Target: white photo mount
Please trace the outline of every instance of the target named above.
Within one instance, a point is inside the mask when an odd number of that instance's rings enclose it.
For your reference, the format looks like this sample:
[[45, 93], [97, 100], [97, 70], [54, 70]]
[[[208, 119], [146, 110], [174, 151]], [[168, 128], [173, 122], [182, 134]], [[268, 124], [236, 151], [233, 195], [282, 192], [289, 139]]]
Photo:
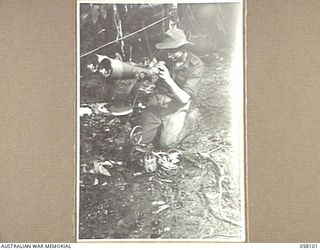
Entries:
[[[178, 242], [200, 241], [221, 242], [244, 242], [246, 237], [245, 206], [245, 113], [243, 11], [243, 1], [209, 1], [201, 2], [183, 1], [164, 3], [157, 1], [148, 1], [144, 4], [134, 1], [123, 3], [116, 1], [77, 1], [77, 8], [77, 152], [77, 242], [151, 241]], [[91, 55], [97, 55], [99, 64], [104, 59], [123, 60], [126, 68], [127, 63], [137, 65], [148, 56], [150, 64], [155, 51], [153, 33], [165, 31], [165, 25], [170, 25], [164, 14], [169, 5], [175, 5], [180, 12], [178, 17], [183, 20], [183, 30], [190, 31], [189, 38], [195, 38], [193, 52], [204, 62], [205, 70], [199, 92], [200, 102], [198, 107], [202, 117], [197, 124], [197, 129], [186, 139], [184, 147], [180, 148], [182, 156], [179, 160], [179, 181], [174, 177], [156, 179], [151, 173], [141, 168], [131, 168], [126, 161], [129, 154], [123, 158], [117, 158], [113, 149], [108, 152], [108, 145], [114, 144], [114, 131], [123, 127], [122, 119], [110, 114], [110, 99], [98, 98], [100, 84], [94, 92], [94, 83], [85, 83], [86, 76], [81, 72], [86, 63], [85, 59]], [[162, 150], [154, 151], [151, 161], [163, 162]], [[84, 93], [84, 85], [88, 86], [85, 91], [91, 88], [92, 92]], [[144, 185], [155, 191], [145, 192]], [[124, 20], [132, 14], [132, 22]], [[131, 116], [131, 112], [123, 111], [125, 116]], [[85, 22], [86, 18], [90, 20], [89, 29]], [[140, 49], [144, 55], [134, 55]], [[122, 79], [113, 79], [118, 84]], [[132, 98], [135, 105], [138, 98]], [[112, 45], [116, 48], [108, 50]], [[131, 129], [136, 126], [135, 122]]]

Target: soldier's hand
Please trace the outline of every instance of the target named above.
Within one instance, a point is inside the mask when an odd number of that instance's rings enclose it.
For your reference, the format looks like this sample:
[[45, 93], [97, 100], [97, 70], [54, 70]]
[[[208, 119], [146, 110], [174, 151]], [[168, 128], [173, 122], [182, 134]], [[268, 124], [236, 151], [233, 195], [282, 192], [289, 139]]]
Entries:
[[159, 68], [159, 74], [158, 74], [160, 78], [164, 80], [166, 82], [168, 82], [172, 80], [172, 79], [169, 72], [168, 68], [163, 64], [159, 64], [155, 67], [157, 67], [158, 70]]

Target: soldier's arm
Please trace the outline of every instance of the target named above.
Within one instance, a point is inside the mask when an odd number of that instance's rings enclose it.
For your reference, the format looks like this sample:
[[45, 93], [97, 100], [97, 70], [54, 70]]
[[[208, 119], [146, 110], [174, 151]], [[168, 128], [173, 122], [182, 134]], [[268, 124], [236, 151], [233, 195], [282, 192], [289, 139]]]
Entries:
[[168, 70], [165, 65], [160, 65], [158, 68], [160, 69], [159, 76], [160, 78], [164, 80], [170, 89], [172, 94], [174, 95], [177, 100], [184, 104], [188, 103], [190, 101], [191, 97], [187, 92], [178, 86], [176, 82], [172, 79]]

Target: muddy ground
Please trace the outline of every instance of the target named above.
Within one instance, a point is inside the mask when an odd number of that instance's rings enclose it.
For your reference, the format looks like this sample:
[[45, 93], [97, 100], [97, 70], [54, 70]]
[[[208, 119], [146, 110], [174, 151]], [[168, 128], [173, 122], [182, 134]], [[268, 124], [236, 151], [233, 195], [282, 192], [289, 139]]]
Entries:
[[[105, 128], [106, 120], [101, 116], [86, 116], [81, 118], [81, 149], [79, 235], [79, 239], [195, 239], [236, 240], [240, 238], [242, 230], [240, 225], [241, 213], [241, 206], [238, 182], [231, 167], [232, 150], [230, 136], [230, 100], [229, 96], [230, 78], [230, 53], [221, 50], [215, 54], [202, 58], [206, 65], [204, 77], [200, 93], [199, 107], [202, 118], [197, 121], [196, 128], [192, 134], [184, 140], [179, 149], [181, 153], [178, 171], [167, 175], [163, 179], [159, 179], [154, 172], [148, 173], [138, 164], [132, 162], [109, 159], [104, 150], [104, 143], [97, 143], [93, 146], [88, 144], [98, 139], [97, 128]], [[103, 166], [107, 171], [102, 174], [92, 170], [100, 162], [106, 162]]]

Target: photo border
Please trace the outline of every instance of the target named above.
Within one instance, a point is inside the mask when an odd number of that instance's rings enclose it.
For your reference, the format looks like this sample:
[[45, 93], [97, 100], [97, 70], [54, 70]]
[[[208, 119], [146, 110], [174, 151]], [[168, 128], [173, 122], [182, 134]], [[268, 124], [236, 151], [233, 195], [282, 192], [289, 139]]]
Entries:
[[[222, 242], [226, 243], [237, 242], [246, 242], [248, 238], [248, 226], [247, 215], [248, 211], [247, 200], [247, 176], [246, 127], [246, 64], [245, 54], [246, 50], [245, 29], [245, 12], [246, 0], [209, 0], [205, 1], [185, 0], [164, 1], [158, 0], [147, 0], [143, 2], [136, 0], [128, 0], [120, 3], [120, 0], [76, 0], [76, 62], [76, 81], [77, 99], [76, 116], [77, 126], [76, 136], [77, 140], [76, 151], [76, 200], [76, 209], [75, 230], [77, 243], [93, 242], [102, 243], [118, 243], [122, 242], [129, 243], [160, 243], [175, 243], [179, 242], [183, 243], [217, 243]], [[170, 4], [175, 3], [179, 4], [190, 3], [200, 4], [221, 3], [236, 3], [240, 4], [241, 13], [237, 22], [240, 27], [237, 30], [237, 44], [234, 49], [241, 55], [237, 55], [238, 60], [235, 65], [241, 65], [242, 68], [233, 66], [232, 68], [237, 70], [232, 75], [234, 79], [230, 83], [232, 95], [231, 99], [232, 107], [231, 130], [234, 131], [234, 126], [238, 132], [233, 140], [238, 142], [232, 145], [238, 145], [238, 149], [234, 151], [239, 152], [238, 159], [233, 159], [233, 164], [242, 170], [240, 173], [241, 213], [241, 217], [242, 233], [239, 239], [235, 240], [217, 239], [143, 239], [79, 239], [79, 215], [80, 193], [80, 187], [79, 183], [80, 177], [80, 120], [79, 112], [80, 106], [80, 14], [80, 4], [84, 3], [107, 4], [134, 4], [151, 3]], [[242, 79], [241, 85], [235, 83], [239, 82], [239, 79]], [[240, 98], [242, 105], [239, 105]], [[237, 90], [233, 91], [235, 87]]]

